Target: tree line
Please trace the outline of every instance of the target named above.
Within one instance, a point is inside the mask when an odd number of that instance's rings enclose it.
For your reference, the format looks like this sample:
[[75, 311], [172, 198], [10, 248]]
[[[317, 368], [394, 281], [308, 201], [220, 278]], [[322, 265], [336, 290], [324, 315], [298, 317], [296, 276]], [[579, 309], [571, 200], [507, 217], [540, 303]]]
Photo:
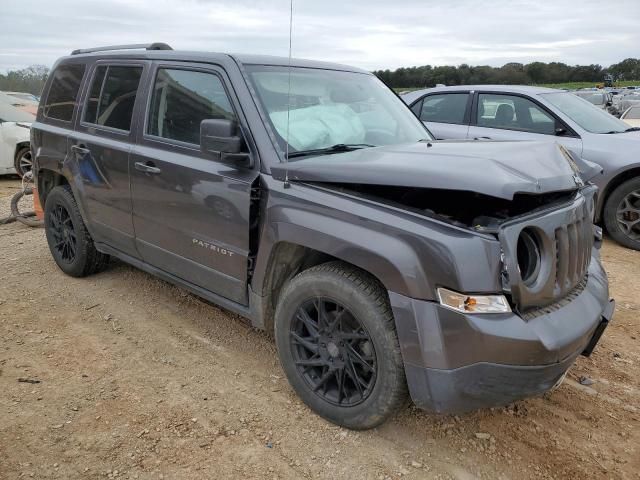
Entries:
[[[617, 80], [640, 80], [640, 59], [629, 58], [605, 68], [597, 64], [572, 66], [559, 62], [544, 63], [534, 62], [528, 64], [508, 63], [501, 67], [460, 65], [456, 66], [433, 66], [429, 65], [399, 68], [395, 70], [379, 70], [372, 72], [389, 86], [395, 88], [431, 87], [437, 84], [453, 85], [476, 84], [538, 84], [576, 82], [588, 82], [601, 83], [606, 74], [611, 74]], [[0, 75], [0, 91], [19, 91], [40, 95], [49, 72], [49, 67], [42, 65], [33, 65], [23, 69], [11, 71]]]
[[398, 68], [394, 71], [388, 70], [379, 70], [372, 72], [389, 86], [393, 88], [432, 87], [437, 84], [454, 85], [477, 84], [543, 84], [573, 82], [587, 82], [602, 83], [605, 75], [610, 74], [617, 80], [640, 80], [640, 59], [629, 58], [605, 68], [597, 64], [572, 66], [559, 62], [546, 63], [542, 62], [534, 62], [527, 64], [512, 62], [499, 67], [483, 66], [471, 66], [467, 64], [456, 66], [433, 66], [429, 65]]
[[13, 91], [30, 93], [39, 96], [44, 86], [47, 77], [49, 73], [49, 67], [42, 65], [32, 65], [26, 68], [18, 70], [10, 71], [5, 74], [0, 74], [0, 91]]

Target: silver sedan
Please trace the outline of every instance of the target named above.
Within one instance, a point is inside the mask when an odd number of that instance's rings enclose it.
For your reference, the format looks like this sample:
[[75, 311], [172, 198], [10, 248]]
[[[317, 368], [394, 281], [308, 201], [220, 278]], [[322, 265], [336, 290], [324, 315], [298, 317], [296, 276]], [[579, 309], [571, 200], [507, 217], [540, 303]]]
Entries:
[[593, 179], [600, 189], [597, 207], [597, 219], [603, 222], [609, 234], [620, 243], [630, 248], [640, 250], [640, 128], [632, 127], [572, 93], [562, 90], [525, 86], [484, 85], [472, 86], [441, 87], [405, 93], [402, 98], [438, 139], [546, 140], [559, 142], [574, 154], [603, 167], [604, 173]]

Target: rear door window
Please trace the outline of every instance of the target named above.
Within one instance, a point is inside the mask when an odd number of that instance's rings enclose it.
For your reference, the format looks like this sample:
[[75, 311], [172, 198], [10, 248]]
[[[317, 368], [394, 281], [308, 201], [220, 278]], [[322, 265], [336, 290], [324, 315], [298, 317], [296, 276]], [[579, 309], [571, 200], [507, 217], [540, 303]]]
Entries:
[[438, 94], [425, 97], [423, 101], [419, 117], [424, 122], [431, 122], [457, 124], [461, 125], [466, 124], [465, 119], [465, 115], [469, 94], [467, 93], [449, 93], [445, 94]]
[[218, 75], [206, 72], [163, 68], [159, 68], [153, 90], [147, 128], [147, 133], [151, 135], [177, 141], [198, 145], [200, 141], [200, 123], [206, 119], [235, 119], [235, 114], [222, 82]]
[[130, 130], [135, 101], [143, 69], [142, 66], [100, 66], [95, 70], [83, 119], [84, 122], [125, 131]]
[[52, 73], [52, 80], [43, 109], [44, 116], [50, 118], [70, 122], [72, 119], [74, 110], [77, 104], [77, 100], [81, 82], [85, 71], [85, 65], [77, 64], [67, 64], [59, 67]]

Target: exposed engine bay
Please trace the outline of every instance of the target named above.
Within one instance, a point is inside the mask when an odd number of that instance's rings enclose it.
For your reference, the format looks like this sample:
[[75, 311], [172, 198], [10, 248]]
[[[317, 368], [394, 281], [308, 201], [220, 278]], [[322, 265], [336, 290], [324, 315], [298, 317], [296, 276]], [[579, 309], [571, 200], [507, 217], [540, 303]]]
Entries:
[[513, 200], [508, 200], [468, 191], [427, 188], [353, 184], [324, 184], [323, 186], [346, 193], [388, 204], [392, 206], [408, 209], [427, 216], [442, 219], [457, 226], [491, 232], [497, 229], [506, 220], [569, 201], [575, 197], [576, 190], [537, 194], [521, 193], [515, 194]]

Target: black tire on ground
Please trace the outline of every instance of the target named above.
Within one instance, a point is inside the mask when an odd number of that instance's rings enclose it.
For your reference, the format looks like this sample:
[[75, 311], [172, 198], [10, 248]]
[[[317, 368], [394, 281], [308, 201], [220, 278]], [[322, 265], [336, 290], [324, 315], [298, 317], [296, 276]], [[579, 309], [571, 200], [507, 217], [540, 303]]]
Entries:
[[[353, 429], [368, 429], [380, 425], [407, 403], [407, 388], [403, 363], [393, 317], [386, 291], [375, 278], [363, 271], [342, 262], [329, 262], [301, 272], [288, 283], [281, 294], [275, 314], [275, 338], [281, 363], [291, 385], [304, 402], [319, 415], [336, 424]], [[307, 328], [308, 317], [300, 321], [301, 310], [312, 304], [310, 316], [319, 311], [321, 302], [328, 321], [318, 322], [319, 313], [312, 320], [314, 326]], [[358, 371], [366, 380], [367, 376], [374, 379], [363, 391], [352, 379], [359, 378]], [[305, 343], [300, 343], [301, 335], [306, 335], [304, 342], [313, 337], [313, 329], [317, 334], [317, 347], [307, 347]], [[330, 361], [330, 365], [307, 367], [308, 364]], [[338, 333], [328, 325], [337, 323], [341, 325]], [[364, 368], [363, 358], [374, 367]], [[307, 358], [301, 361], [301, 353]], [[334, 332], [327, 338], [328, 331]], [[348, 339], [358, 336], [359, 340]], [[329, 380], [322, 380], [333, 374]], [[344, 370], [340, 372], [340, 364]]]
[[21, 177], [25, 176], [23, 175], [32, 169], [32, 162], [31, 151], [30, 146], [26, 146], [18, 149], [15, 156], [14, 161], [14, 167], [17, 173]]
[[[606, 201], [603, 213], [603, 220], [608, 233], [613, 239], [622, 245], [635, 250], [640, 250], [640, 176], [629, 180], [618, 186], [609, 196]], [[626, 222], [626, 227], [620, 222]], [[639, 223], [634, 223], [637, 219]], [[627, 227], [631, 224], [631, 228]]]
[[69, 185], [55, 187], [47, 196], [44, 212], [46, 238], [53, 257], [60, 269], [70, 276], [83, 277], [95, 273], [104, 269], [108, 263], [109, 256], [97, 251], [93, 241], [83, 221], [77, 204]]

